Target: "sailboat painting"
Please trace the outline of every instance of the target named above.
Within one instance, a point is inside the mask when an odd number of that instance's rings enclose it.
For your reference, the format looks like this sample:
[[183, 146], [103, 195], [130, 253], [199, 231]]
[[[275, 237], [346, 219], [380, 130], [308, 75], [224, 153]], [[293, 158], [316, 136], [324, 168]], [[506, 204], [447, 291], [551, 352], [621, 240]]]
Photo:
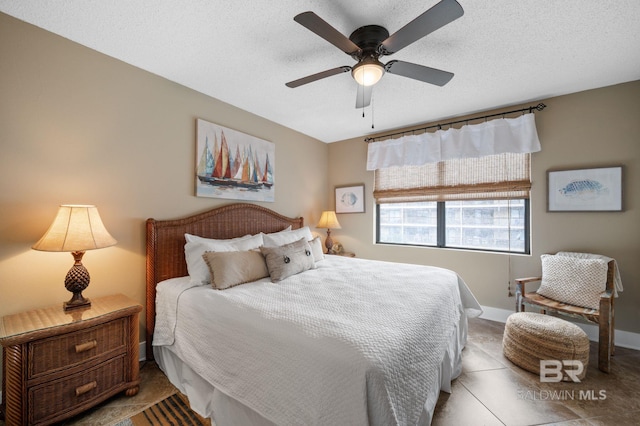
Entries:
[[275, 144], [265, 140], [197, 118], [196, 174], [195, 178], [196, 188], [196, 196], [252, 201], [275, 202], [274, 166], [275, 162]]

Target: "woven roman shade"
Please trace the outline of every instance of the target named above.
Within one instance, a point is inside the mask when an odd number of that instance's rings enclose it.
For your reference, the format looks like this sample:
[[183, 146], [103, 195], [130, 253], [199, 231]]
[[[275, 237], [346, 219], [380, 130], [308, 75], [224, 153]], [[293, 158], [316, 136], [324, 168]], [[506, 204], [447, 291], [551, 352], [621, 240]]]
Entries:
[[490, 199], [520, 199], [529, 198], [531, 185], [530, 172], [530, 153], [505, 153], [474, 158], [455, 159], [415, 166], [399, 166], [379, 169], [375, 171], [374, 197], [377, 204], [403, 202], [471, 200]]

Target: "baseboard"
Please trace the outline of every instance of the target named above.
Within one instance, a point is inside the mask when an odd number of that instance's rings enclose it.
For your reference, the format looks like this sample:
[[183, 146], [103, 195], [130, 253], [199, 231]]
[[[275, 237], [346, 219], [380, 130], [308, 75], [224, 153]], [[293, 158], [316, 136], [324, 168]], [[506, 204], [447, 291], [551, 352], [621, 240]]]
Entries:
[[[636, 350], [640, 350], [640, 334], [616, 329], [615, 332], [615, 345], [618, 346]], [[491, 307], [482, 306], [483, 313], [479, 318], [505, 323], [508, 316], [512, 314], [515, 311]], [[591, 324], [576, 323], [575, 324], [585, 331], [585, 332], [591, 341], [598, 341], [598, 329], [597, 325]], [[565, 319], [570, 320], [570, 318], [564, 317], [562, 318]]]

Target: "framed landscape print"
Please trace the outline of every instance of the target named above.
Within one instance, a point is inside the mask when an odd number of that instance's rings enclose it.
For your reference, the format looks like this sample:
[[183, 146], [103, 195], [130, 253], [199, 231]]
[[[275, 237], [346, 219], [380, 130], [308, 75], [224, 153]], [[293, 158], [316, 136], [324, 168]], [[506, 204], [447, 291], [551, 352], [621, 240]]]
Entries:
[[236, 200], [275, 202], [275, 144], [259, 138], [203, 120], [197, 119], [196, 149], [196, 196], [203, 197], [223, 198]]
[[336, 213], [362, 213], [365, 211], [364, 202], [364, 185], [354, 185], [356, 186], [335, 187], [335, 209]]
[[622, 167], [614, 167], [553, 171], [548, 171], [548, 211], [552, 212], [569, 211], [622, 211]]

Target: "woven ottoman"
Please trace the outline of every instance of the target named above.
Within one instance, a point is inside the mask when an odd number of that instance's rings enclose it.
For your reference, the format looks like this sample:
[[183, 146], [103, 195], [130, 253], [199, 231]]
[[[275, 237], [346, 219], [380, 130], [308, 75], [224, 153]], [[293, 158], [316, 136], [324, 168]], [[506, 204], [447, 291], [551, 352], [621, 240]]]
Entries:
[[[585, 332], [576, 325], [556, 317], [529, 312], [512, 313], [507, 320], [503, 340], [503, 350], [505, 357], [518, 366], [530, 372], [540, 374], [540, 360], [556, 360], [561, 362], [565, 360], [578, 360], [583, 363], [584, 369], [577, 377], [581, 380], [585, 377], [589, 358], [589, 340]], [[565, 374], [562, 380], [569, 381], [573, 380]], [[572, 365], [569, 369], [575, 369]]]

